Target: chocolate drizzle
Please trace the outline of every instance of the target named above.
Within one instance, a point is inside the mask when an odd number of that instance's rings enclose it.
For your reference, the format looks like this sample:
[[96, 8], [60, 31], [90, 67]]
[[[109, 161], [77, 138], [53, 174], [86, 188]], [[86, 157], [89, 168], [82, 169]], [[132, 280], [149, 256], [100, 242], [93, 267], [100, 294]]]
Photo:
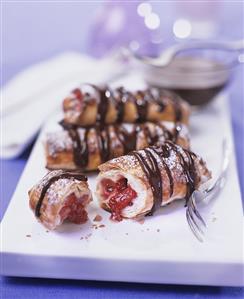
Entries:
[[152, 189], [153, 197], [154, 201], [153, 206], [150, 212], [151, 216], [155, 210], [160, 207], [162, 200], [162, 193], [163, 195], [161, 173], [156, 159], [150, 149], [144, 149], [144, 153], [146, 154], [146, 159], [144, 158], [142, 154], [138, 152], [134, 152], [130, 153], [131, 155], [135, 156], [138, 160], [142, 169], [150, 183], [151, 189]]
[[187, 184], [186, 201], [188, 200], [192, 193], [195, 189], [197, 182], [197, 175], [195, 167], [194, 160], [195, 154], [187, 150], [180, 147], [169, 141], [167, 141], [162, 145], [150, 147], [141, 151], [133, 152], [129, 154], [136, 157], [144, 173], [148, 180], [152, 190], [154, 202], [151, 211], [150, 210], [149, 215], [153, 214], [155, 210], [161, 206], [163, 199], [163, 186], [161, 170], [160, 171], [158, 160], [160, 160], [167, 174], [169, 182], [170, 188], [170, 196], [172, 196], [174, 192], [174, 182], [172, 172], [167, 164], [167, 160], [170, 156], [170, 152], [173, 151], [178, 159], [179, 157], [181, 167]]
[[96, 133], [98, 141], [98, 147], [100, 150], [100, 157], [102, 162], [104, 162], [110, 159], [110, 141], [109, 126], [106, 126], [106, 127], [102, 129], [98, 127], [96, 129]]
[[[177, 152], [180, 158], [183, 171], [186, 178], [187, 186], [186, 201], [186, 203], [189, 198], [194, 190], [197, 182], [197, 175], [194, 162], [194, 157], [196, 157], [196, 155], [194, 153], [182, 148], [183, 152], [184, 153], [182, 153], [177, 150], [178, 148], [175, 144], [171, 143], [171, 146], [174, 151]], [[185, 159], [184, 155], [185, 155], [187, 159]]]
[[123, 122], [124, 114], [125, 113], [124, 110], [125, 102], [124, 91], [123, 87], [119, 87], [121, 88], [117, 88], [115, 92], [117, 92], [118, 96], [116, 98], [113, 96], [114, 101], [117, 112], [117, 122], [119, 123]]
[[89, 160], [89, 147], [88, 143], [89, 139], [89, 134], [91, 130], [95, 131], [99, 151], [101, 163], [105, 162], [114, 157], [111, 153], [113, 152], [113, 148], [111, 148], [111, 133], [113, 132], [114, 136], [119, 142], [123, 148], [123, 154], [126, 154], [132, 151], [137, 149], [138, 134], [143, 132], [143, 137], [146, 141], [149, 146], [157, 143], [161, 140], [163, 141], [167, 140], [171, 140], [176, 142], [178, 138], [178, 131], [170, 132], [162, 123], [154, 124], [154, 133], [149, 129], [149, 125], [147, 123], [135, 124], [130, 124], [131, 130], [126, 129], [126, 125], [109, 125], [81, 128], [79, 126], [68, 124], [61, 120], [60, 125], [66, 130], [67, 130], [72, 141], [73, 147], [73, 160], [75, 165], [79, 168], [84, 169], [87, 167]]
[[[106, 124], [106, 119], [108, 112], [110, 108], [110, 103], [114, 105], [117, 113], [116, 123], [120, 123], [123, 122], [125, 114], [125, 106], [126, 102], [131, 102], [135, 105], [137, 114], [136, 122], [140, 123], [145, 122], [148, 118], [148, 109], [150, 103], [155, 103], [159, 106], [158, 108], [159, 112], [163, 112], [167, 105], [167, 100], [170, 100], [174, 108], [175, 116], [175, 122], [179, 122], [183, 119], [181, 100], [178, 95], [171, 92], [165, 90], [161, 90], [154, 88], [148, 88], [142, 91], [130, 92], [121, 87], [112, 90], [107, 86], [103, 87], [99, 87], [92, 84], [88, 84], [95, 89], [99, 96], [97, 98], [97, 111], [96, 124], [102, 125]], [[81, 96], [76, 90], [75, 94], [81, 98]]]
[[[172, 92], [170, 92], [166, 90], [161, 89], [159, 92], [159, 100], [157, 100], [158, 105], [160, 104], [160, 100], [163, 99], [167, 98], [171, 100], [169, 101], [172, 101], [174, 109], [175, 117], [175, 123], [177, 123], [182, 122], [183, 118], [181, 103], [182, 100], [181, 99], [178, 95]], [[164, 103], [164, 101], [161, 101], [161, 103]]]
[[138, 91], [136, 95], [132, 98], [135, 99], [134, 102], [135, 106], [136, 104], [137, 114], [137, 122], [145, 122], [147, 118], [148, 108], [148, 103], [151, 98], [148, 97], [148, 92]]
[[45, 196], [47, 192], [51, 185], [60, 179], [68, 178], [72, 178], [81, 181], [87, 181], [87, 177], [82, 174], [78, 172], [74, 171], [62, 171], [64, 170], [58, 172], [58, 174], [53, 176], [49, 179], [47, 181], [44, 185], [41, 191], [41, 193], [38, 201], [36, 205], [35, 211], [35, 215], [36, 217], [40, 217], [41, 215], [40, 210]]
[[99, 91], [100, 97], [98, 104], [97, 112], [97, 116], [96, 123], [98, 123], [102, 125], [105, 124], [107, 112], [109, 107], [109, 100], [111, 93], [108, 88], [100, 88], [96, 87], [97, 91]]
[[68, 131], [70, 136], [73, 142], [73, 150], [74, 162], [78, 167], [83, 168], [87, 166], [89, 159], [88, 137], [89, 130], [84, 130], [84, 137], [81, 143], [81, 140], [80, 135], [78, 129], [71, 129], [69, 130]]

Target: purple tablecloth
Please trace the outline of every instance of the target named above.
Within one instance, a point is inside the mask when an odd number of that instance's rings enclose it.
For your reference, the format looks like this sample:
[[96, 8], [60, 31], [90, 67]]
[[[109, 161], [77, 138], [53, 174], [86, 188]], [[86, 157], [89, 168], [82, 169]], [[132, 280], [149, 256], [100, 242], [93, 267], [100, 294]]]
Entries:
[[[147, 284], [138, 284], [65, 280], [38, 279], [22, 278], [11, 278], [1, 277], [1, 290], [2, 298], [49, 298], [53, 297], [62, 298], [138, 298], [181, 298], [221, 298], [243, 298], [244, 292], [242, 288], [213, 287], [181, 286], [157, 285]], [[24, 35], [25, 30], [30, 25], [28, 22], [28, 15], [24, 13], [26, 8], [24, 4], [13, 9], [14, 2], [4, 9], [3, 17], [7, 16], [15, 19], [20, 25], [20, 31], [11, 34], [11, 30], [15, 30], [10, 26], [4, 32], [4, 40], [8, 41], [4, 49], [10, 51], [7, 59], [3, 61], [4, 64], [3, 81], [5, 81], [26, 65], [57, 52], [69, 48], [80, 50], [84, 49], [83, 35], [79, 43], [75, 41], [65, 34], [61, 39], [60, 31], [57, 41], [53, 43], [54, 47], [46, 49], [44, 41], [48, 43], [52, 36], [55, 35], [55, 28], [66, 23], [64, 22], [51, 27], [50, 37], [40, 35], [41, 29], [38, 35], [39, 39], [35, 39], [36, 34], [33, 34], [34, 43], [20, 47], [26, 51], [25, 60], [14, 60], [19, 54], [18, 43], [25, 43], [26, 39]], [[238, 69], [235, 79], [229, 88], [230, 100], [230, 107], [232, 118], [232, 123], [240, 184], [243, 197], [244, 191], [244, 167], [243, 152], [244, 144], [243, 140], [244, 134], [244, 119], [243, 121], [244, 109], [243, 84], [244, 80], [243, 69]], [[28, 158], [31, 148], [30, 146], [22, 156], [15, 160], [1, 161], [1, 183], [0, 187], [1, 193], [1, 219], [6, 209]], [[45, 19], [45, 10], [41, 8], [35, 17], [39, 19], [39, 23], [45, 27], [47, 23], [52, 24], [52, 14], [59, 13], [59, 17], [65, 19], [71, 9], [67, 9], [59, 7], [59, 11], [55, 10], [53, 6], [49, 6], [49, 13]], [[74, 33], [77, 33], [77, 20], [80, 16], [80, 12], [72, 8], [72, 24], [69, 18], [70, 26]], [[85, 25], [81, 30], [85, 34], [87, 27], [88, 14], [83, 12], [82, 16]], [[90, 11], [96, 8], [94, 4], [86, 4]], [[29, 15], [33, 9], [34, 4], [29, 4]], [[7, 35], [13, 37], [8, 39]], [[69, 44], [69, 40], [74, 42]], [[71, 47], [66, 47], [68, 43]], [[10, 23], [6, 22], [5, 25]]]

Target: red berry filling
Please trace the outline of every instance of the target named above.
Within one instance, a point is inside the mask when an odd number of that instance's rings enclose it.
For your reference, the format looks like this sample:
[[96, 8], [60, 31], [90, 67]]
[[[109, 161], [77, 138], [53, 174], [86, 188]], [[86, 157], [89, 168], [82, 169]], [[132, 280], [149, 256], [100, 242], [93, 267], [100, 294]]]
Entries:
[[85, 195], [81, 198], [77, 198], [72, 192], [72, 194], [68, 196], [63, 207], [62, 208], [59, 213], [62, 221], [66, 220], [66, 219], [76, 224], [81, 224], [86, 222], [88, 218], [87, 213], [84, 208], [83, 202], [87, 202], [88, 198], [88, 195]]
[[78, 88], [74, 89], [72, 92], [76, 97], [77, 99], [82, 100], [82, 94], [80, 89]]
[[115, 182], [109, 179], [103, 179], [101, 183], [103, 187], [103, 196], [105, 196], [105, 198], [109, 199], [108, 204], [108, 205], [111, 210], [111, 218], [112, 220], [121, 221], [123, 217], [122, 217], [121, 213], [123, 209], [129, 206], [133, 205], [133, 199], [137, 197], [137, 193], [132, 189], [130, 185], [127, 184], [127, 180], [126, 178], [122, 178]]

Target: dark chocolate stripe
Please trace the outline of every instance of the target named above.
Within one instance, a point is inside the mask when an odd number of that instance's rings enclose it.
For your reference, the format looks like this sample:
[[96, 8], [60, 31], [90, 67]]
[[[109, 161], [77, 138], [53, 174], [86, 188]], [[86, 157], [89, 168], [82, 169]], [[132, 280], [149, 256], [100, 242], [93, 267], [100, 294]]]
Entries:
[[73, 143], [73, 157], [75, 165], [76, 165], [81, 168], [83, 168], [87, 166], [88, 165], [89, 157], [88, 139], [89, 129], [84, 129], [84, 137], [81, 141], [80, 135], [78, 129], [70, 129], [68, 131]]
[[140, 152], [135, 152], [129, 153], [132, 155], [136, 157], [139, 162], [141, 167], [147, 178], [151, 187], [152, 192], [154, 201], [152, 209], [150, 213], [152, 214], [156, 209], [160, 207], [162, 200], [162, 182], [161, 173], [156, 159], [152, 153], [147, 149], [145, 149], [144, 152], [146, 154], [147, 160], [146, 158], [142, 156]]
[[77, 172], [74, 172], [62, 171], [62, 173], [54, 176], [49, 179], [43, 187], [41, 192], [40, 197], [36, 205], [35, 211], [35, 215], [36, 217], [40, 217], [41, 214], [40, 211], [46, 193], [52, 184], [56, 182], [57, 180], [65, 178], [73, 178], [80, 181], [87, 181], [87, 177], [82, 174]]
[[179, 150], [179, 147], [169, 141], [162, 145], [151, 147], [143, 150], [146, 156], [146, 160], [140, 151], [138, 152], [132, 152], [129, 154], [136, 157], [142, 169], [148, 180], [152, 190], [154, 202], [153, 206], [150, 212], [151, 215], [156, 209], [160, 207], [163, 199], [163, 185], [162, 180], [161, 173], [156, 157], [153, 155], [156, 154], [159, 158], [167, 174], [169, 180], [170, 186], [170, 196], [172, 196], [174, 191], [174, 183], [172, 173], [165, 159], [169, 158], [170, 154], [170, 151], [174, 151], [177, 157], [179, 157], [181, 166], [186, 180], [187, 188], [187, 192], [185, 197], [187, 201], [195, 189], [197, 175], [193, 156], [196, 156], [191, 152], [182, 148], [182, 151], [186, 154], [187, 160]]
[[123, 147], [123, 154], [126, 154], [137, 149], [138, 133], [143, 132], [144, 137], [147, 142], [149, 146], [157, 144], [163, 136], [163, 141], [170, 140], [177, 143], [179, 133], [181, 129], [180, 125], [177, 124], [172, 132], [166, 128], [163, 124], [159, 123], [154, 125], [152, 132], [149, 128], [150, 125], [146, 123], [141, 123], [129, 124], [132, 127], [130, 131], [128, 131], [125, 126], [117, 124], [111, 125], [107, 125], [101, 126], [97, 125], [93, 127], [87, 127], [83, 128], [84, 133], [82, 139], [79, 133], [80, 126], [65, 123], [64, 121], [61, 121], [60, 124], [64, 129], [68, 131], [69, 135], [72, 140], [73, 148], [73, 161], [76, 166], [83, 169], [87, 167], [89, 160], [89, 153], [88, 138], [90, 130], [95, 130], [100, 155], [101, 163], [108, 161], [111, 157], [111, 153], [112, 151], [110, 142], [111, 136], [111, 132], [112, 130], [115, 136]]
[[[156, 153], [160, 158], [161, 160], [168, 177], [170, 188], [170, 198], [173, 194], [174, 190], [174, 182], [171, 171], [168, 166], [166, 162], [165, 160], [164, 162], [164, 158], [160, 157], [160, 155], [156, 149], [156, 148], [151, 147], [150, 149]], [[163, 194], [162, 196], [162, 201], [163, 199]]]
[[187, 161], [185, 158], [182, 153], [180, 153], [177, 146], [171, 142], [166, 142], [171, 145], [171, 147], [179, 157], [180, 159], [180, 163], [184, 173], [186, 179], [187, 185], [187, 192], [185, 197], [187, 201], [191, 195], [194, 190], [195, 190], [197, 176], [193, 155], [195, 158], [195, 154], [183, 148], [182, 149], [187, 158]]

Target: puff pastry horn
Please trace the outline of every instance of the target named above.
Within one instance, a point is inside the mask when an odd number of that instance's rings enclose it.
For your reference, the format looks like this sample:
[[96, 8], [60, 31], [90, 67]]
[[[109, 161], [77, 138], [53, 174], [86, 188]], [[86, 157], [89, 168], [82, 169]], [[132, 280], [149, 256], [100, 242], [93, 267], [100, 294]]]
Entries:
[[131, 151], [145, 148], [156, 143], [161, 143], [167, 140], [173, 141], [187, 148], [189, 147], [188, 131], [186, 126], [169, 122], [153, 123], [148, 122], [141, 124], [131, 124], [109, 125], [102, 127], [98, 127], [82, 128], [73, 126], [68, 126], [63, 123], [66, 130], [48, 134], [45, 143], [45, 148], [47, 164], [47, 169], [80, 169], [84, 171], [88, 171], [97, 170], [98, 166], [112, 158], [126, 154]]
[[86, 222], [88, 218], [87, 216], [86, 207], [92, 199], [92, 196], [87, 183], [87, 178], [79, 172], [59, 170], [48, 172], [41, 180], [41, 181], [31, 188], [29, 192], [29, 204], [36, 217], [43, 225], [49, 229], [54, 229], [63, 223], [64, 220], [68, 220], [74, 223], [79, 224]]
[[122, 87], [114, 89], [107, 87], [101, 87], [90, 84], [84, 84], [79, 88], [77, 88], [71, 92], [71, 94], [64, 99], [63, 104], [64, 118], [65, 122], [82, 126], [89, 126], [97, 124], [110, 124], [126, 122], [130, 123], [150, 121], [156, 122], [161, 120], [168, 121], [179, 122], [187, 124], [188, 122], [190, 111], [189, 105], [174, 93], [169, 91], [155, 88], [149, 88], [142, 90], [131, 92]]
[[111, 212], [112, 219], [120, 221], [124, 218], [135, 218], [142, 215], [151, 214], [160, 207], [171, 202], [176, 199], [188, 199], [192, 192], [211, 177], [211, 174], [207, 168], [205, 162], [198, 156], [192, 152], [168, 141], [159, 146], [152, 146], [139, 151], [135, 151], [127, 155], [116, 158], [99, 166], [100, 173], [97, 180], [97, 188], [96, 193], [101, 207]]

